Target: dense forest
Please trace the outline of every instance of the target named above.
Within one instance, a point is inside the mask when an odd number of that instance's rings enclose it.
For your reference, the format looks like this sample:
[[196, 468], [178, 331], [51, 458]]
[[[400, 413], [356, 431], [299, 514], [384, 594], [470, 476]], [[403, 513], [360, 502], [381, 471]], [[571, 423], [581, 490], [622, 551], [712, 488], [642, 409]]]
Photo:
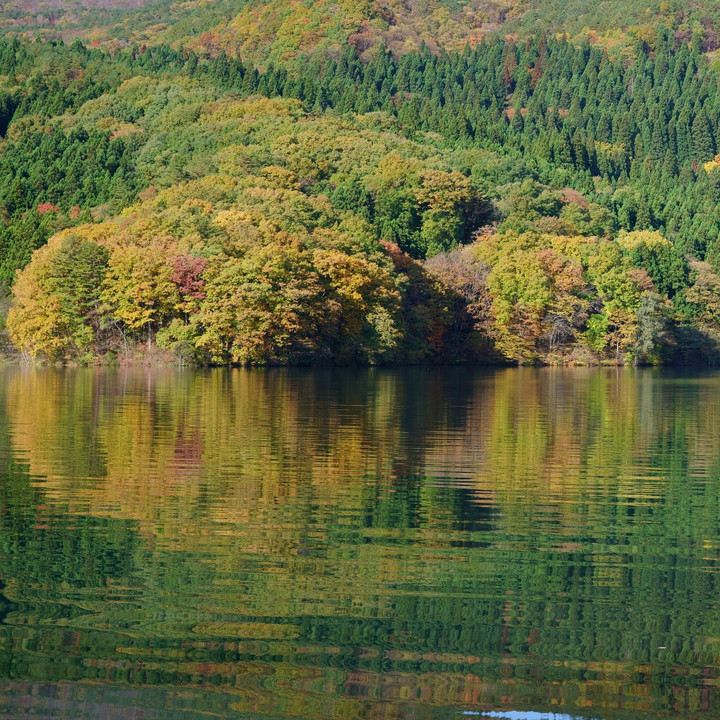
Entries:
[[[716, 45], [711, 15], [697, 23], [693, 11], [662, 2], [648, 24], [624, 32], [620, 41], [609, 32], [560, 35], [537, 28], [531, 7], [523, 16], [495, 9], [517, 34], [484, 33], [473, 39], [453, 31], [447, 43], [427, 42], [415, 24], [444, 16], [467, 30], [472, 12], [490, 17], [477, 3], [434, 3], [431, 13], [390, 14], [383, 22], [423, 40], [416, 46], [394, 42], [378, 31], [368, 43], [348, 31], [355, 26], [340, 12], [334, 32], [322, 27], [302, 57], [282, 37], [254, 50], [241, 39], [252, 34], [243, 12], [269, 12], [275, 3], [228, 4], [223, 33], [208, 34], [209, 21], [190, 32], [180, 19], [156, 35], [173, 43], [148, 44], [52, 39], [21, 40], [7, 32], [0, 45], [0, 282], [11, 296], [7, 336], [26, 358], [90, 363], [153, 354], [188, 362], [249, 364], [434, 362], [611, 363], [715, 362], [720, 351], [720, 92], [712, 59]], [[153, 3], [133, 10], [136, 14], [159, 10]], [[305, 3], [308, 14], [318, 13], [321, 3]], [[359, 11], [377, 15], [377, 4]]]

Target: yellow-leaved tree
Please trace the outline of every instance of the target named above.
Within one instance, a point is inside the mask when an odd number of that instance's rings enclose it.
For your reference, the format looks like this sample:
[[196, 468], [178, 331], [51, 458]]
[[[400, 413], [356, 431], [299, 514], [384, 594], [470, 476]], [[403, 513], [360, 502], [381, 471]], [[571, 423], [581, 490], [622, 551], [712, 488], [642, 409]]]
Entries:
[[8, 329], [12, 342], [29, 358], [44, 358], [52, 361], [61, 360], [69, 355], [87, 352], [96, 340], [101, 326], [100, 288], [105, 277], [109, 251], [92, 240], [84, 238], [81, 231], [69, 231], [55, 236], [42, 248], [35, 252], [32, 263], [19, 273], [13, 289], [13, 301], [8, 318]]
[[171, 260], [178, 255], [170, 241], [156, 240], [145, 246], [129, 245], [115, 247], [109, 259], [101, 296], [108, 312], [128, 330], [135, 334], [146, 333], [148, 345], [152, 343], [153, 332], [162, 323], [178, 313], [183, 301], [172, 278], [174, 267]]
[[205, 351], [213, 362], [246, 364], [283, 363], [310, 359], [318, 350], [322, 335], [320, 327], [328, 310], [322, 300], [323, 289], [313, 268], [311, 255], [297, 239], [285, 233], [279, 232], [264, 244], [246, 248], [242, 254], [218, 259], [206, 271], [206, 302], [192, 320], [199, 330], [196, 346]]
[[391, 359], [402, 338], [400, 313], [401, 299], [389, 271], [377, 264], [359, 256], [351, 256], [338, 251], [316, 249], [313, 256], [314, 265], [327, 288], [329, 306], [335, 310], [329, 318], [331, 324], [329, 337], [340, 343], [337, 354], [343, 359], [369, 360], [373, 362]]

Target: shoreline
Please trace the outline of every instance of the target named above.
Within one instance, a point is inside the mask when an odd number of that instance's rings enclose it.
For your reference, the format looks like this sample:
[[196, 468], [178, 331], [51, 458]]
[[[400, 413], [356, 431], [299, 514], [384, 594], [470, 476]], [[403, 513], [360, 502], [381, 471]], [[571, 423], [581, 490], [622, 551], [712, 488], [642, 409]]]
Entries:
[[85, 362], [75, 359], [53, 362], [45, 360], [30, 360], [23, 358], [19, 352], [12, 353], [2, 352], [0, 356], [0, 366], [21, 366], [37, 368], [168, 368], [207, 369], [225, 368], [230, 369], [364, 369], [378, 368], [389, 369], [424, 367], [428, 368], [453, 367], [499, 369], [520, 368], [542, 369], [547, 368], [608, 368], [715, 369], [715, 364], [708, 362], [657, 362], [653, 363], [625, 362], [612, 359], [598, 359], [582, 361], [576, 359], [539, 358], [536, 362], [521, 363], [486, 360], [430, 360], [413, 362], [405, 361], [378, 363], [357, 362], [259, 363], [199, 363], [184, 361], [164, 352], [140, 352], [121, 357], [97, 356]]

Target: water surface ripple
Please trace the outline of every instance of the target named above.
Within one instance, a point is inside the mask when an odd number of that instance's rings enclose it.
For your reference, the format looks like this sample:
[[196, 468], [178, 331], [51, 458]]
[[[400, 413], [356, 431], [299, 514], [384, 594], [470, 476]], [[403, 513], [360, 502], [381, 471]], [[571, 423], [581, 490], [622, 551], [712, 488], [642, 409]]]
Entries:
[[720, 373], [689, 374], [627, 369], [186, 370], [4, 368], [0, 375], [0, 718], [234, 718], [350, 720], [423, 720], [471, 717], [516, 720], [680, 720], [720, 718]]

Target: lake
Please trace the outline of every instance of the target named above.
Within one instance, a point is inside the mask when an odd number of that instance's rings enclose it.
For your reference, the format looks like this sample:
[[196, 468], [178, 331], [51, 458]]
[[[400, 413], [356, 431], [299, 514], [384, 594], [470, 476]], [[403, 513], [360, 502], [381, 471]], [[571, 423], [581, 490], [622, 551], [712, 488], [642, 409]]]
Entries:
[[720, 373], [682, 374], [651, 369], [488, 369], [448, 368], [308, 370], [40, 369], [9, 367], [0, 371], [0, 717], [163, 719], [219, 718], [417, 720], [468, 718], [619, 720], [718, 718], [720, 708]]

